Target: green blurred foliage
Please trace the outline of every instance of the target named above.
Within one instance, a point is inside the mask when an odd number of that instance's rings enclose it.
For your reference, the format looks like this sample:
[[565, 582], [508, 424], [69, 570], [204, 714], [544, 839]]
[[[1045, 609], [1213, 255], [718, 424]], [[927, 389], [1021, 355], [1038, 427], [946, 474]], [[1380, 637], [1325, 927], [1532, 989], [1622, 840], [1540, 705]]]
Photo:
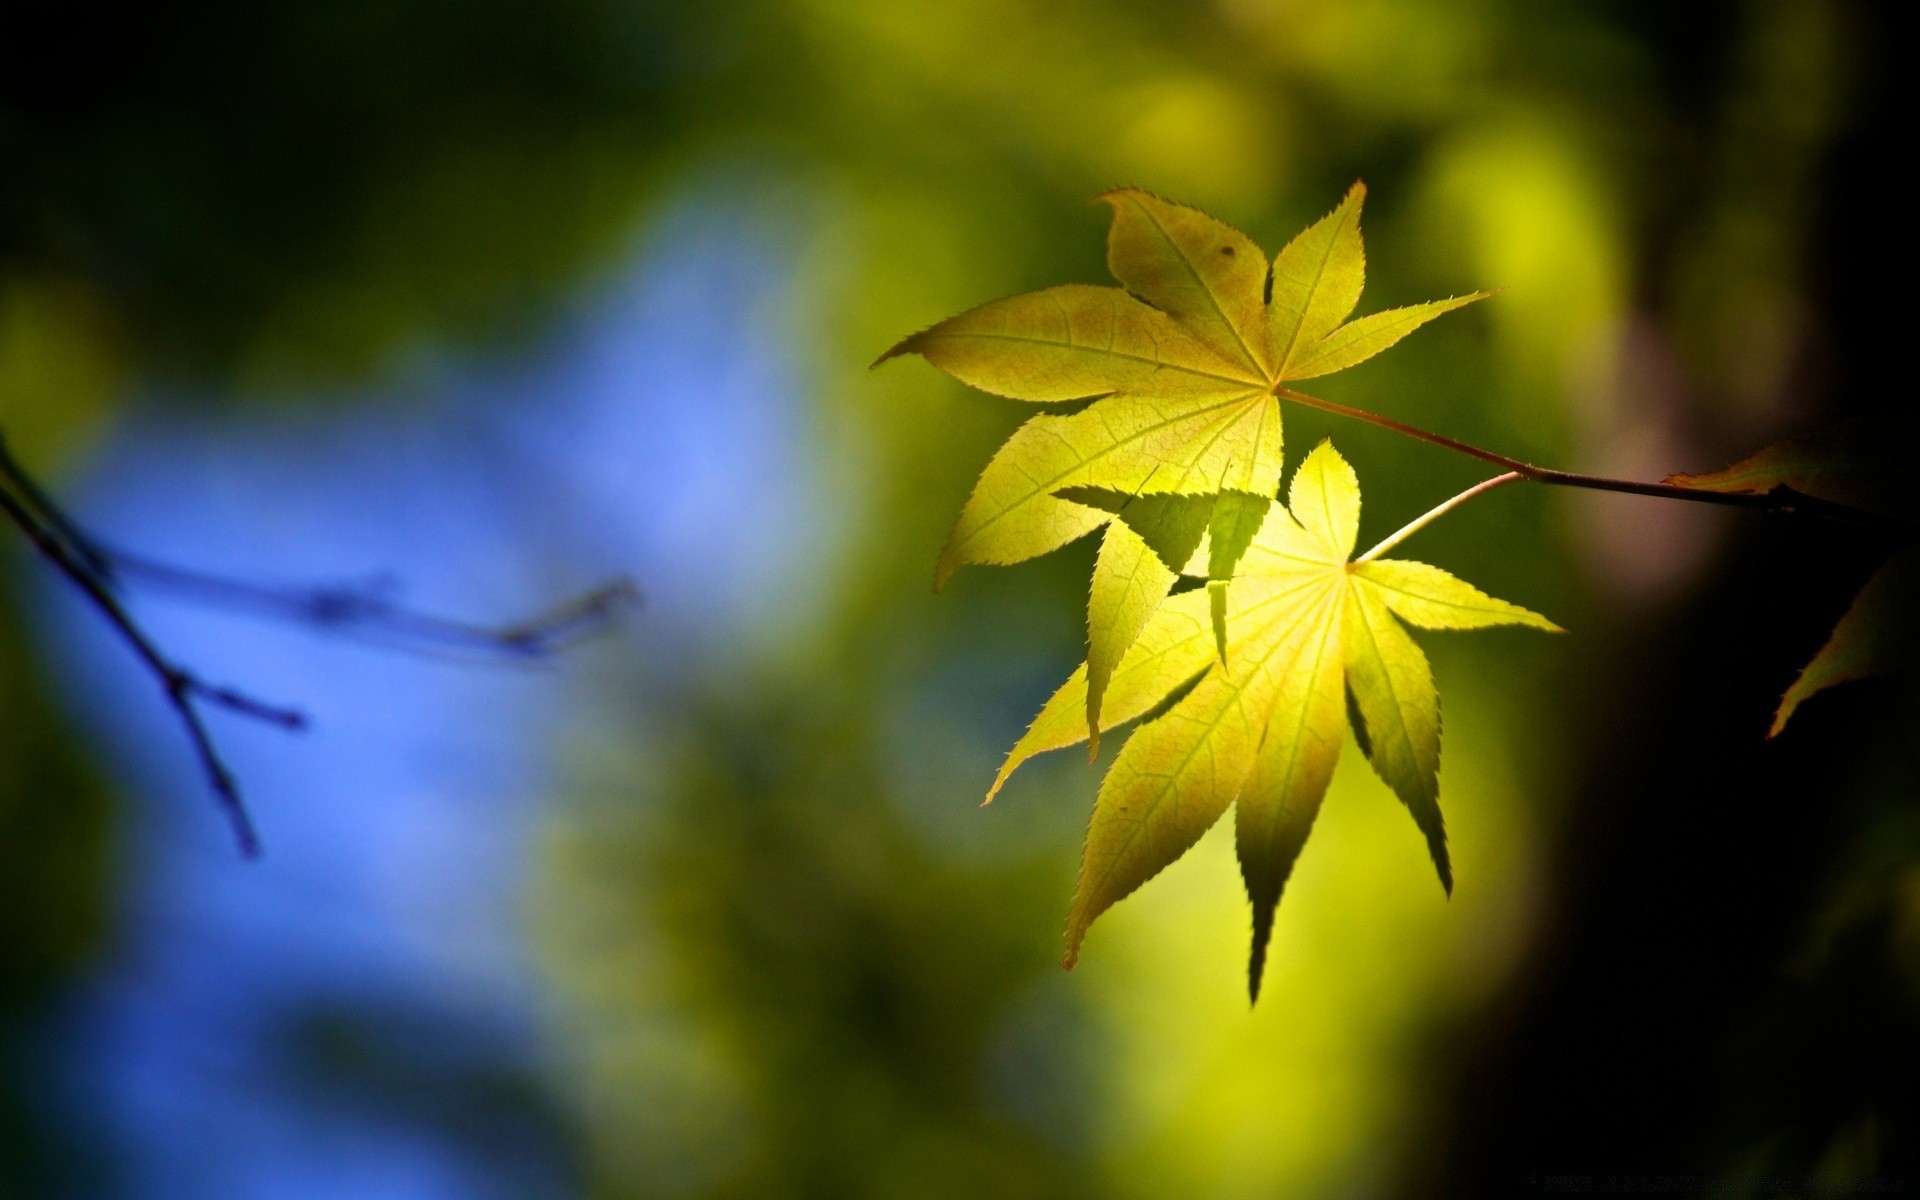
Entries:
[[0, 192], [0, 271], [82, 282], [105, 298], [111, 327], [146, 374], [161, 372], [260, 387], [378, 369], [398, 339], [432, 326], [496, 335], [505, 316], [561, 285], [626, 230], [639, 192], [636, 179], [661, 149], [652, 131], [665, 73], [686, 62], [688, 18], [667, 6], [579, 3], [246, 4], [211, 1], [105, 15], [83, 6], [61, 11], [39, 38], [14, 42], [0, 113], [0, 140], [11, 166]]
[[[833, 1196], [1068, 1196], [1088, 1193], [1085, 1148], [1075, 1133], [1074, 1051], [1089, 1040], [1075, 1000], [1033, 988], [1056, 954], [1051, 926], [1034, 922], [1071, 879], [1054, 853], [989, 864], [955, 863], [904, 829], [879, 767], [871, 727], [833, 699], [781, 694], [777, 684], [745, 705], [696, 702], [669, 724], [670, 752], [650, 766], [671, 781], [641, 814], [623, 786], [557, 827], [549, 851], [555, 882], [543, 905], [544, 950], [578, 1006], [579, 1040], [567, 1059], [569, 1088], [590, 1102], [596, 1179], [604, 1195]], [[1003, 1029], [1009, 1005], [1039, 1024]], [[650, 921], [635, 925], [635, 892], [648, 896]]]
[[[61, 37], [11, 40], [0, 119], [0, 422], [41, 468], [72, 461], [135, 387], [244, 401], [386, 376], [423, 343], [500, 354], [625, 246], [656, 205], [717, 165], [750, 163], [767, 221], [801, 226], [807, 247], [788, 313], [817, 416], [816, 458], [851, 527], [821, 572], [826, 605], [762, 656], [577, 732], [528, 927], [552, 973], [553, 1087], [573, 1101], [597, 1195], [1354, 1195], [1390, 1191], [1444, 1117], [1458, 1031], [1496, 1008], [1553, 909], [1552, 844], [1572, 800], [1584, 705], [1712, 563], [1714, 524], [1509, 487], [1421, 536], [1416, 553], [1574, 629], [1565, 646], [1496, 634], [1480, 645], [1429, 643], [1448, 703], [1447, 802], [1462, 887], [1445, 905], [1392, 798], [1350, 753], [1282, 912], [1264, 1004], [1249, 1016], [1239, 989], [1245, 910], [1219, 833], [1111, 915], [1073, 977], [1051, 965], [1096, 768], [1040, 763], [985, 815], [971, 808], [1025, 718], [1078, 658], [1089, 548], [1004, 572], [968, 571], [932, 598], [933, 558], [980, 465], [1024, 414], [922, 369], [864, 367], [903, 334], [982, 300], [1066, 280], [1102, 281], [1103, 216], [1085, 198], [1124, 183], [1204, 206], [1271, 247], [1368, 180], [1369, 309], [1489, 286], [1508, 290], [1325, 387], [1331, 397], [1557, 465], [1643, 475], [1720, 465], [1806, 416], [1828, 330], [1809, 256], [1823, 160], [1849, 119], [1860, 10], [1844, 0], [1740, 0], [1685, 15], [1599, 0], [1223, 0], [1211, 5], [1082, 0], [743, 0], [726, 4], [411, 0], [395, 3], [158, 6], [103, 33], [77, 10]], [[0, 887], [7, 900], [2, 1004], [23, 1012], [101, 944], [110, 817], [40, 697], [47, 671], [0, 638]], [[1912, 1032], [1920, 944], [1911, 839], [1863, 836], [1816, 898], [1839, 925], [1743, 1063], [1875, 996], [1891, 1045]], [[1293, 409], [1290, 459], [1330, 434], [1361, 471], [1368, 543], [1483, 473], [1425, 447]], [[1727, 1143], [1782, 1169], [1886, 1160], [1887, 1134], [1856, 1110], [1805, 1121], [1790, 1097], [1729, 1121]], [[1839, 784], [1895, 814], [1911, 781], [1896, 770]]]
[[37, 1193], [56, 1170], [70, 1179], [83, 1159], [32, 1094], [14, 1085], [36, 1048], [30, 1035], [47, 1016], [43, 1002], [111, 943], [110, 898], [115, 864], [111, 841], [112, 813], [102, 781], [86, 768], [81, 751], [41, 694], [12, 604], [0, 602], [0, 903], [0, 1039], [0, 1077], [9, 1083], [0, 1094], [0, 1184], [10, 1195]]

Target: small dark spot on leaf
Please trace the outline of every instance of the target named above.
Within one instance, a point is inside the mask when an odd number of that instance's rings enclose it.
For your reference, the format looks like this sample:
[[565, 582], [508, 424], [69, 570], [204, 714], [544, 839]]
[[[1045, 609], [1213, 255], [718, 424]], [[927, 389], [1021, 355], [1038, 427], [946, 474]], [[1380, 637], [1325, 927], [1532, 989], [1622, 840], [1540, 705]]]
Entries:
[[1232, 257], [1235, 251], [1231, 245], [1221, 247], [1221, 253], [1225, 256]]

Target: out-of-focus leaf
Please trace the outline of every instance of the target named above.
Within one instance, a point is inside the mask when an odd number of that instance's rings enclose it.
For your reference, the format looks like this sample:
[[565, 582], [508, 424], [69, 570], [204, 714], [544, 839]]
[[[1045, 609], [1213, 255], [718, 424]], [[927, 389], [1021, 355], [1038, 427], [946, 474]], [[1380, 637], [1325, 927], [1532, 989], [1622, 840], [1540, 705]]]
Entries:
[[[1729, 494], [1780, 495], [1783, 490], [1909, 524], [1920, 517], [1920, 504], [1900, 456], [1911, 450], [1911, 434], [1889, 422], [1859, 422], [1774, 444], [1719, 472], [1669, 476], [1668, 484]], [[1920, 644], [1916, 640], [1914, 614], [1920, 611], [1920, 552], [1911, 548], [1912, 527], [1903, 531], [1909, 545], [1880, 568], [1864, 587], [1813, 659], [1804, 667], [1782, 697], [1767, 736], [1777, 737], [1806, 699], [1836, 684], [1873, 676], [1912, 674], [1920, 660]]]
[[1744, 460], [1717, 472], [1669, 475], [1666, 482], [1677, 486], [1729, 494], [1764, 495], [1781, 486], [1807, 496], [1891, 517], [1910, 519], [1920, 515], [1920, 496], [1905, 482], [1900, 455], [1912, 446], [1911, 433], [1888, 422], [1861, 421], [1772, 444]]
[[1920, 614], [1920, 550], [1908, 549], [1896, 555], [1877, 570], [1858, 594], [1825, 643], [1787, 689], [1777, 710], [1767, 736], [1777, 736], [1804, 702], [1821, 691], [1841, 683], [1876, 676], [1913, 674], [1920, 665], [1913, 629], [1916, 614]]
[[[1379, 773], [1411, 811], [1428, 844], [1444, 887], [1452, 886], [1438, 799], [1440, 708], [1429, 665], [1395, 614], [1403, 603], [1425, 623], [1448, 628], [1506, 624], [1557, 628], [1535, 613], [1488, 597], [1434, 567], [1388, 560], [1352, 563], [1361, 500], [1357, 479], [1330, 443], [1322, 443], [1297, 470], [1285, 505], [1271, 505], [1225, 596], [1230, 634], [1224, 659], [1212, 655], [1197, 592], [1165, 601], [1115, 668], [1100, 722], [1104, 728], [1149, 712], [1198, 675], [1198, 683], [1132, 734], [1100, 787], [1067, 931], [1069, 966], [1093, 920], [1187, 850], [1237, 800], [1236, 843], [1255, 918], [1248, 984], [1256, 997], [1275, 908], [1330, 782], [1348, 720], [1348, 693], [1366, 731], [1365, 750]], [[1029, 756], [1081, 740], [1087, 674], [1083, 668], [1050, 700], [1000, 772], [993, 791]]]

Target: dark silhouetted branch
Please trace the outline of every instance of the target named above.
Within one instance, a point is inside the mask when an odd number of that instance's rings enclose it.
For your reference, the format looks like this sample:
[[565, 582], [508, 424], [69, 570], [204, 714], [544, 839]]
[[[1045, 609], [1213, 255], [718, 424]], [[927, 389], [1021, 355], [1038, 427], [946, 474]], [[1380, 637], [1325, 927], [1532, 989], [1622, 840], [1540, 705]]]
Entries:
[[396, 649], [461, 651], [491, 657], [535, 659], [553, 655], [605, 630], [643, 601], [639, 589], [628, 579], [615, 580], [529, 620], [502, 626], [477, 625], [411, 609], [382, 594], [384, 584], [290, 587], [243, 581], [160, 562], [94, 543], [115, 577], [131, 585], [143, 585], [196, 602], [311, 626], [328, 633], [352, 637]]
[[181, 722], [210, 787], [232, 827], [242, 854], [256, 858], [261, 844], [234, 775], [221, 756], [196, 704], [202, 702], [291, 731], [306, 729], [309, 719], [300, 711], [259, 700], [235, 688], [210, 684], [163, 653], [122, 604], [119, 593], [126, 584], [142, 581], [205, 603], [220, 604], [402, 647], [466, 650], [518, 658], [539, 658], [561, 651], [607, 628], [642, 601], [632, 581], [617, 580], [534, 619], [493, 629], [406, 609], [371, 590], [344, 587], [290, 588], [253, 584], [164, 564], [106, 547], [76, 524], [17, 462], [0, 433], [0, 509], [34, 549], [93, 606], [156, 679], [168, 703]]
[[112, 590], [111, 578], [88, 542], [31, 481], [0, 437], [0, 472], [7, 484], [0, 487], [0, 507], [36, 551], [86, 597], [160, 683], [165, 698], [181, 720], [210, 786], [228, 818], [243, 856], [256, 857], [260, 849], [259, 839], [233, 775], [224, 762], [194, 702], [199, 698], [290, 729], [304, 728], [307, 719], [301, 713], [252, 699], [230, 688], [209, 686], [165, 656], [130, 616]]

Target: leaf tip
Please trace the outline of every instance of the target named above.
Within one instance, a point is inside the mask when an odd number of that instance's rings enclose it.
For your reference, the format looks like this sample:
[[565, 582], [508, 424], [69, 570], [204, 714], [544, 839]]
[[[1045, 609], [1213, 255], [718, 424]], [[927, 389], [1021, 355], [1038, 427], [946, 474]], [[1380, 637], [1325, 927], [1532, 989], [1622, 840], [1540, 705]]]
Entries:
[[1021, 748], [1017, 745], [1000, 767], [980, 806], [985, 807], [992, 803], [1012, 775], [1032, 754], [1021, 754]]
[[1219, 662], [1224, 665], [1227, 659], [1227, 598], [1225, 581], [1213, 580], [1208, 583], [1210, 618]]
[[1248, 977], [1249, 1003], [1251, 1007], [1257, 1004], [1261, 990], [1275, 912], [1275, 905], [1256, 902], [1254, 909], [1252, 937], [1249, 956]]
[[1523, 622], [1527, 626], [1549, 634], [1567, 635], [1570, 631], [1552, 620], [1530, 610], [1524, 610], [1531, 619]]
[[1191, 207], [1171, 200], [1147, 188], [1136, 185], [1120, 184], [1106, 189], [1090, 198], [1089, 204], [1105, 203], [1117, 208], [1122, 201], [1142, 198], [1164, 204], [1185, 208]]
[[[1430, 854], [1445, 895], [1450, 899], [1453, 891], [1454, 878], [1446, 832], [1443, 824], [1439, 824], [1429, 832], [1428, 838]], [[1434, 813], [1438, 820], [1438, 809]]]
[[1105, 907], [1096, 905], [1086, 896], [1083, 865], [1083, 879], [1081, 889], [1076, 895], [1070, 911], [1067, 927], [1065, 931], [1066, 949], [1062, 962], [1063, 968], [1070, 971], [1076, 967], [1080, 958], [1085, 937], [1091, 925]]
[[918, 344], [924, 333], [923, 331], [908, 336], [895, 344], [874, 360], [869, 366], [869, 370], [876, 369], [891, 359], [919, 352]]

